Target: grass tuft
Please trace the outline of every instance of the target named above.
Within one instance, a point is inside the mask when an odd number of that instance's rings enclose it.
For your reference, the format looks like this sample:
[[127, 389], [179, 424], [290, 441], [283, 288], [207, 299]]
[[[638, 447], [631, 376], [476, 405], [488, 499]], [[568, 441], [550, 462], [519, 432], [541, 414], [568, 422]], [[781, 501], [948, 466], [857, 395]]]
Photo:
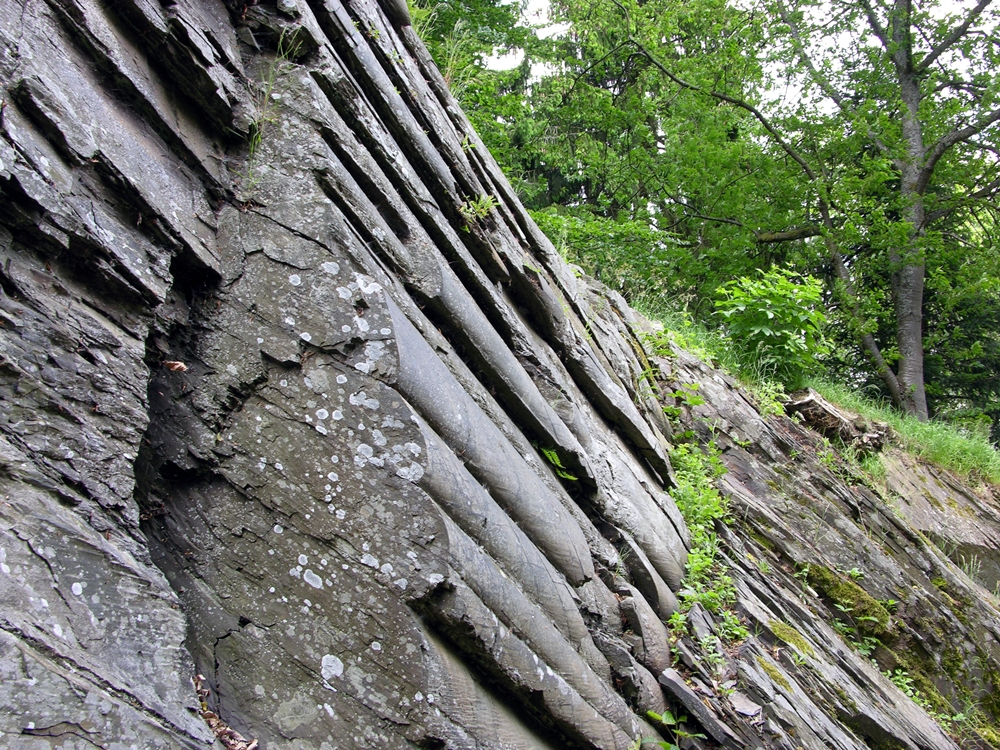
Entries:
[[869, 419], [884, 422], [890, 425], [898, 436], [903, 449], [941, 467], [952, 471], [966, 479], [978, 480], [1000, 485], [1000, 454], [985, 437], [971, 433], [965, 433], [960, 428], [945, 422], [934, 420], [922, 422], [911, 416], [901, 414], [885, 403], [869, 399], [845, 386], [814, 378], [809, 385], [826, 399], [850, 411], [854, 411]]

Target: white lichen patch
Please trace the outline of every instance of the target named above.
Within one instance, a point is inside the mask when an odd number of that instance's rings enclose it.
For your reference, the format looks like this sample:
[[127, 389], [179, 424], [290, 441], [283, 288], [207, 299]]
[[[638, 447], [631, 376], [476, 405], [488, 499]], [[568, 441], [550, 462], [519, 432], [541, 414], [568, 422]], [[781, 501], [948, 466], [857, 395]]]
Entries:
[[419, 464], [411, 462], [408, 467], [401, 467], [396, 470], [396, 475], [408, 481], [415, 483], [421, 479], [424, 473], [423, 469]]
[[323, 582], [321, 578], [310, 569], [306, 569], [303, 574], [303, 580], [308, 584], [314, 588], [319, 589], [323, 588]]
[[375, 410], [379, 408], [380, 403], [377, 399], [368, 397], [366, 392], [363, 390], [350, 395], [349, 400], [350, 403], [355, 406], [363, 406], [368, 409]]
[[336, 655], [327, 654], [322, 657], [321, 664], [321, 674], [324, 680], [328, 681], [342, 676], [344, 669], [343, 663]]
[[373, 294], [377, 292], [381, 291], [382, 287], [370, 277], [364, 274], [359, 273], [355, 273], [356, 284], [358, 289], [365, 295]]

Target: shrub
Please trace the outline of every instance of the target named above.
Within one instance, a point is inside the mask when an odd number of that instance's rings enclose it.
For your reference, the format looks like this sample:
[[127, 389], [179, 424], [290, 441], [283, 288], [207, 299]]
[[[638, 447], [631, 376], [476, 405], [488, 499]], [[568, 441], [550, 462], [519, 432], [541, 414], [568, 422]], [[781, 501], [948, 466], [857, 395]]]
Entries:
[[726, 329], [740, 352], [744, 368], [769, 373], [788, 388], [800, 387], [807, 375], [817, 367], [817, 359], [829, 351], [822, 334], [826, 319], [821, 307], [822, 284], [819, 280], [784, 268], [775, 268], [766, 272], [760, 270], [758, 278], [741, 277], [717, 288], [716, 314], [724, 319]]

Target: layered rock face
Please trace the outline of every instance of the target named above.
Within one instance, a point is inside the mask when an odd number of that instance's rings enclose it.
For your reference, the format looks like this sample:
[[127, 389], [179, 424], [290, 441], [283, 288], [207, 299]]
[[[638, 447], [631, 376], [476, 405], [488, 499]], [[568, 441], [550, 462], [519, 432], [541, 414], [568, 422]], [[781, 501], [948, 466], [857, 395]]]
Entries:
[[[828, 537], [784, 524], [786, 496], [760, 487], [815, 438], [786, 420], [766, 420], [721, 376], [688, 359], [650, 360], [634, 330], [639, 322], [620, 298], [576, 276], [533, 224], [453, 100], [397, 1], [280, 0], [275, 3], [0, 0], [0, 72], [4, 88], [0, 150], [0, 644], [0, 744], [12, 747], [239, 747], [239, 740], [209, 728], [191, 678], [202, 673], [220, 721], [264, 748], [630, 748], [639, 739], [677, 735], [647, 722], [646, 711], [686, 711], [693, 743], [731, 747], [955, 747], [938, 726], [824, 624], [823, 604], [780, 569], [795, 563], [847, 570], [847, 552], [816, 552]], [[743, 435], [724, 445], [734, 505], [770, 548], [728, 533], [743, 613], [758, 630], [737, 652], [714, 651], [712, 616], [700, 612], [675, 666], [665, 622], [677, 609], [690, 537], [671, 495], [670, 433], [659, 398], [669, 382], [702, 382], [718, 435]], [[793, 476], [797, 489], [821, 483], [799, 506], [854, 545], [871, 513], [897, 544], [881, 550], [851, 547], [860, 560], [879, 560], [878, 594], [929, 591], [940, 555], [858, 490], [803, 458]], [[962, 620], [900, 618], [933, 660], [932, 627], [963, 625], [963, 671], [938, 685], [946, 700], [989, 695], [987, 673], [996, 667], [997, 612], [974, 600]], [[795, 664], [783, 662], [771, 622], [781, 619], [812, 644]], [[774, 573], [747, 562], [751, 556], [774, 555]], [[700, 698], [672, 667], [700, 677]]]

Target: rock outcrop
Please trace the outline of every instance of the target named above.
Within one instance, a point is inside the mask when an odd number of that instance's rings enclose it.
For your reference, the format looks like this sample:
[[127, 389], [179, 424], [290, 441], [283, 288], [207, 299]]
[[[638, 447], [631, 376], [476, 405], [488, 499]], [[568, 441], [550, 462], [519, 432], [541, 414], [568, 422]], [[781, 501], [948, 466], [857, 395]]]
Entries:
[[[634, 747], [637, 739], [693, 734], [686, 745], [758, 748], [955, 748], [933, 720], [830, 628], [838, 604], [858, 614], [854, 635], [879, 639], [879, 665], [925, 680], [940, 712], [958, 711], [966, 698], [993, 707], [1000, 620], [993, 602], [913, 527], [935, 537], [933, 512], [912, 513], [912, 528], [850, 474], [816, 458], [818, 438], [784, 417], [764, 418], [728, 379], [681, 353], [659, 360], [643, 348], [636, 316], [618, 296], [573, 273], [535, 226], [452, 98], [397, 0], [278, 0], [274, 2], [0, 0], [0, 256], [0, 746], [12, 747], [442, 748]], [[708, 403], [684, 411], [692, 429], [720, 445], [735, 526], [719, 529], [737, 582], [738, 608], [754, 635], [725, 652], [712, 614], [695, 607], [681, 632], [666, 625], [679, 606], [690, 534], [672, 498], [671, 435], [656, 383], [699, 384]], [[965, 490], [942, 481], [942, 495], [905, 490], [941, 510]], [[653, 726], [647, 712], [687, 713], [683, 727]], [[889, 478], [898, 493], [913, 474], [902, 467]], [[976, 548], [995, 550], [989, 529]]]

